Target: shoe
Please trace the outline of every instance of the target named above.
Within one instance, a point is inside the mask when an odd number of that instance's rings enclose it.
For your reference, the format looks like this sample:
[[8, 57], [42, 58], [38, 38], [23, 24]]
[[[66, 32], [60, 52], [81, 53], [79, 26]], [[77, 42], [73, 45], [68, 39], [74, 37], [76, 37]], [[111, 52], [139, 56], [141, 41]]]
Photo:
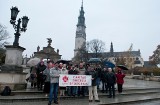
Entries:
[[108, 98], [112, 98], [112, 96], [108, 96]]
[[48, 105], [51, 105], [51, 102], [49, 102]]
[[92, 100], [89, 100], [89, 102], [92, 102]]
[[53, 102], [56, 104], [58, 104], [58, 101]]
[[95, 100], [95, 102], [100, 102], [100, 100]]
[[85, 97], [85, 94], [82, 94], [83, 97]]
[[115, 96], [112, 97], [115, 98]]

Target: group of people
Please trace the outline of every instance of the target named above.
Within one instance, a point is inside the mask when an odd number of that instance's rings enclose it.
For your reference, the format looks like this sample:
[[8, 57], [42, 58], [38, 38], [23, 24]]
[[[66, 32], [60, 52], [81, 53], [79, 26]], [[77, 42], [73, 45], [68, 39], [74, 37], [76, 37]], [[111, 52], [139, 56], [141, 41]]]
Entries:
[[122, 79], [126, 76], [125, 75], [122, 70], [122, 69], [117, 67], [117, 73], [114, 73], [116, 72], [111, 69], [113, 68], [107, 68], [109, 69], [104, 68], [102, 72], [101, 79], [102, 77], [102, 91], [104, 94], [105, 90], [107, 94], [109, 90], [109, 96], [108, 96], [109, 98], [113, 97], [114, 99], [115, 95], [115, 85], [117, 82], [117, 86], [118, 90], [117, 88], [119, 94], [122, 93], [123, 86], [124, 82], [124, 79]]
[[[42, 61], [35, 66], [36, 67], [31, 67], [30, 76], [30, 78], [29, 79], [31, 83], [31, 87], [33, 88], [37, 86], [38, 90], [42, 90], [46, 93], [47, 97], [49, 94], [49, 100], [48, 105], [52, 105], [51, 104], [53, 100], [55, 104], [58, 104], [58, 92], [60, 89], [60, 95], [63, 96], [67, 95], [70, 96], [84, 96], [87, 94], [89, 94], [89, 102], [92, 102], [94, 97], [95, 102], [100, 102], [100, 98], [99, 100], [97, 89], [99, 89], [100, 83], [101, 80], [102, 82], [102, 92], [108, 92], [109, 90], [109, 98], [113, 97], [114, 99], [115, 95], [115, 84], [117, 83], [118, 92], [121, 93], [122, 91], [122, 87], [124, 82], [123, 78], [126, 77], [121, 68], [117, 68], [117, 72], [116, 74], [112, 68], [105, 67], [102, 69], [103, 68], [99, 65], [90, 65], [84, 66], [84, 63], [80, 63], [79, 65], [68, 65], [61, 63], [54, 63], [51, 61], [47, 62], [47, 65], [44, 65], [44, 62]], [[59, 86], [59, 80], [60, 74], [73, 75], [91, 75], [91, 86], [66, 86], [68, 87], [63, 86]], [[44, 84], [44, 88], [43, 86]]]

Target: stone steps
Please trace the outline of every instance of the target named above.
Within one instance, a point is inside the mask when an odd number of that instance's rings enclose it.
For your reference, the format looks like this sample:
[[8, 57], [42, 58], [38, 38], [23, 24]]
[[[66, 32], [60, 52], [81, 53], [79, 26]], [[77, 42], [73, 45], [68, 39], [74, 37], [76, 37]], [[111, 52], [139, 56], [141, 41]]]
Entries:
[[[88, 101], [88, 97], [84, 98], [75, 98], [74, 100], [71, 98], [66, 99], [64, 100], [65, 99], [60, 99], [59, 102], [60, 104], [58, 105], [160, 105], [158, 104], [149, 103], [151, 104], [144, 104], [152, 101], [160, 101], [160, 93], [151, 93], [149, 94], [144, 94], [138, 95], [134, 94], [134, 95], [127, 97], [129, 96], [121, 95], [123, 96], [119, 95], [118, 95], [114, 98], [108, 98], [105, 96], [101, 96], [100, 98], [101, 102], [99, 103], [92, 101], [94, 102], [89, 103]], [[10, 101], [6, 102], [0, 101], [0, 105], [2, 104], [3, 105], [29, 105], [27, 104], [32, 105], [46, 105], [48, 102], [48, 100], [40, 101], [33, 101], [27, 100], [29, 101], [23, 100], [19, 100], [15, 101]], [[141, 103], [143, 104], [140, 104]]]
[[[29, 102], [30, 101], [46, 101], [48, 100], [48, 96], [47, 98], [44, 93], [41, 92], [43, 91], [14, 91], [13, 94], [15, 93], [15, 95], [13, 96], [0, 96], [0, 101], [3, 102], [11, 102], [24, 101], [28, 102], [27, 101]], [[146, 96], [152, 94], [160, 94], [160, 89], [158, 88], [148, 88], [146, 89], [133, 89], [123, 90], [125, 91], [121, 94], [116, 94], [116, 98], [121, 97], [130, 97], [138, 95]], [[60, 99], [68, 100], [72, 99], [72, 100], [74, 99], [78, 99], [83, 97], [73, 97], [65, 96], [61, 96]], [[103, 99], [103, 98], [108, 96], [107, 95], [106, 93], [100, 93], [99, 91], [99, 97]], [[88, 94], [87, 96], [83, 99], [88, 99]]]
[[[129, 96], [131, 97], [126, 96], [122, 96], [117, 100], [119, 101], [115, 101], [116, 99], [116, 98], [112, 100], [114, 101], [107, 102], [102, 103], [104, 102], [102, 102], [98, 105], [133, 105], [131, 104], [135, 105], [139, 105], [139, 103], [144, 103], [142, 105], [147, 105], [149, 104], [144, 104], [151, 101], [160, 101], [160, 93], [151, 93], [149, 94], [140, 94], [142, 95], [138, 94], [136, 94]], [[150, 104], [149, 105], [154, 105], [152, 104], [154, 103]]]
[[[44, 94], [43, 91], [39, 91], [36, 89], [28, 89], [26, 90], [16, 91], [12, 91], [12, 94], [17, 95], [31, 95], [29, 94], [35, 95], [40, 94]], [[145, 92], [146, 90], [146, 92], [153, 91], [160, 91], [160, 88], [140, 88], [138, 89], [125, 89], [124, 88], [123, 93], [128, 93], [141, 92], [141, 91]], [[102, 93], [101, 90], [98, 90], [98, 93], [100, 94], [104, 94], [106, 93]], [[116, 89], [116, 91], [117, 91], [117, 90]]]

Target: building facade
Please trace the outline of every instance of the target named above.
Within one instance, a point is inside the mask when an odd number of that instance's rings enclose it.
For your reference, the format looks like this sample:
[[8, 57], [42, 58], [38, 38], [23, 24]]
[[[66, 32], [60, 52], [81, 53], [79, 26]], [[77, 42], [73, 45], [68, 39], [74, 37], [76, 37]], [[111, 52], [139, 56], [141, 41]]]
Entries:
[[114, 52], [113, 45], [112, 41], [111, 43], [110, 52], [106, 52], [102, 53], [102, 58], [104, 58], [104, 59], [109, 61], [115, 64], [118, 63], [118, 60], [121, 60], [121, 63], [123, 63], [129, 67], [130, 69], [136, 67], [142, 67], [144, 66], [144, 62], [142, 56], [141, 58], [141, 54], [140, 50], [136, 51], [132, 51], [131, 49], [127, 51], [119, 52]]
[[58, 48], [55, 52], [55, 50], [51, 45], [52, 41], [51, 38], [48, 38], [48, 46], [47, 47], [43, 47], [43, 48], [41, 51], [39, 45], [37, 48], [37, 52], [34, 52], [34, 57], [37, 57], [42, 59], [46, 59], [49, 60], [47, 59], [51, 60], [55, 62], [59, 60], [60, 60], [62, 55], [59, 54], [59, 50]]
[[[136, 51], [132, 51], [130, 48], [130, 51], [116, 52], [114, 52], [113, 45], [112, 41], [111, 43], [110, 52], [103, 52], [98, 54], [100, 59], [109, 61], [115, 64], [116, 64], [116, 63], [118, 59], [122, 59], [123, 57], [124, 62], [126, 65], [130, 65], [130, 68], [133, 68], [138, 66], [139, 67], [143, 67], [144, 63], [143, 58], [141, 56], [140, 50]], [[80, 10], [80, 14], [78, 18], [78, 22], [76, 31], [75, 44], [74, 55], [75, 59], [77, 56], [75, 55], [77, 55], [81, 57], [77, 59], [81, 59], [82, 62], [84, 59], [80, 51], [80, 49], [84, 46], [82, 45], [86, 44], [86, 27], [84, 13], [85, 13], [83, 7], [83, 2], [82, 0], [82, 5]], [[93, 58], [95, 58], [95, 54], [93, 53], [88, 53], [88, 54], [84, 56], [88, 59]]]

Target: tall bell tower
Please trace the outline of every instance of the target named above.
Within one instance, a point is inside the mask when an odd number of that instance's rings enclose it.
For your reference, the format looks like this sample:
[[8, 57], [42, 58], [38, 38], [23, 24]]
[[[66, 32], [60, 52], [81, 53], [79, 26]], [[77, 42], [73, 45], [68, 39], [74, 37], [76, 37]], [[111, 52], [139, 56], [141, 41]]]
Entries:
[[76, 54], [77, 54], [79, 50], [86, 41], [86, 29], [85, 20], [84, 13], [85, 13], [83, 9], [83, 0], [82, 1], [82, 3], [79, 17], [78, 18], [78, 22], [76, 32], [75, 43], [74, 56], [76, 56]]

